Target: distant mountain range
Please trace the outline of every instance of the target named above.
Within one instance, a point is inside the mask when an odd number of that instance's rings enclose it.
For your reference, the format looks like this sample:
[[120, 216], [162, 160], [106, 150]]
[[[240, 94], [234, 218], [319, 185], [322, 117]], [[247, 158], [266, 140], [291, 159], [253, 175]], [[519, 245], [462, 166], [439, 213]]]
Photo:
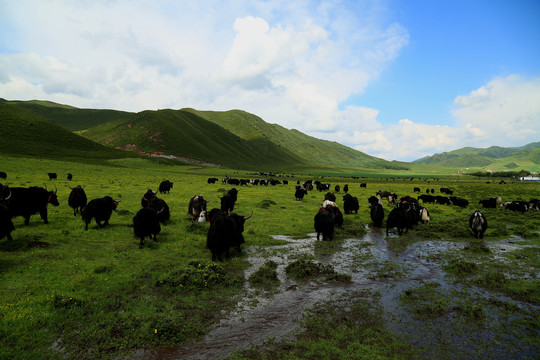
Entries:
[[540, 142], [535, 142], [519, 147], [507, 147], [492, 146], [488, 148], [479, 148], [467, 147], [460, 149], [429, 156], [413, 161], [414, 164], [426, 164], [457, 168], [487, 168], [491, 167], [495, 170], [503, 170], [526, 169], [533, 170], [538, 168], [540, 164]]
[[0, 153], [16, 155], [67, 159], [106, 159], [140, 155], [170, 157], [188, 162], [203, 163], [237, 169], [275, 171], [288, 171], [312, 169], [357, 169], [408, 170], [416, 164], [420, 166], [429, 165], [451, 168], [500, 171], [522, 169], [535, 172], [540, 170], [540, 142], [509, 148], [494, 146], [485, 149], [468, 147], [422, 158], [409, 163], [383, 160], [334, 142], [314, 138], [294, 129], [289, 130], [275, 124], [269, 124], [259, 117], [241, 110], [219, 111], [204, 111], [187, 108], [176, 110], [143, 111], [138, 113], [112, 110], [86, 109], [44, 101], [11, 101], [0, 99], [1, 138]]
[[[219, 112], [190, 109], [147, 111], [136, 113], [111, 110], [85, 109], [43, 101], [8, 101], [0, 98], [0, 116], [3, 125], [0, 130], [3, 139], [11, 139], [0, 144], [0, 152], [21, 155], [38, 155], [84, 157], [119, 157], [127, 153], [160, 156], [174, 156], [186, 160], [204, 162], [237, 169], [285, 170], [317, 168], [323, 167], [334, 168], [407, 169], [402, 163], [391, 162], [368, 155], [335, 142], [317, 139], [295, 130], [289, 130], [275, 124], [267, 123], [255, 115], [239, 110]], [[114, 149], [134, 150], [130, 153]]]

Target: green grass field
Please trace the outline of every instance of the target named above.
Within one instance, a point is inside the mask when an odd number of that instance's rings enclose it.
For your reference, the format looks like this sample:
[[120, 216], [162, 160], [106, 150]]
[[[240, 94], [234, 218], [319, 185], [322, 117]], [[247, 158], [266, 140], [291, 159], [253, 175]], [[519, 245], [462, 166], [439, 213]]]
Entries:
[[[219, 197], [232, 186], [206, 183], [208, 177], [258, 178], [251, 173], [219, 168], [172, 165], [168, 162], [158, 163], [138, 158], [101, 160], [95, 164], [0, 156], [1, 170], [7, 172], [9, 187], [45, 186], [49, 189], [58, 189], [59, 207], [48, 206], [50, 224], [44, 225], [38, 214], [32, 216], [27, 227], [21, 217], [14, 218], [13, 241], [0, 240], [0, 359], [116, 358], [136, 349], [178, 346], [202, 337], [223, 311], [231, 308], [242, 293], [243, 271], [248, 265], [244, 256], [235, 254], [226, 262], [212, 264], [210, 253], [205, 247], [208, 224], [192, 223], [187, 213], [188, 201], [193, 195], [202, 194], [209, 200], [209, 208], [219, 207]], [[313, 218], [324, 198], [323, 192], [311, 191], [302, 202], [294, 199], [294, 186], [297, 180], [318, 179], [332, 184], [349, 185], [349, 193], [360, 198], [359, 214], [347, 215], [344, 230], [337, 230], [336, 238], [360, 234], [370, 222], [367, 198], [379, 190], [388, 190], [399, 194], [415, 196], [413, 187], [432, 188], [449, 187], [459, 196], [470, 199], [470, 209], [430, 204], [431, 223], [412, 231], [400, 238], [391, 237], [387, 240], [397, 248], [416, 242], [435, 240], [474, 241], [468, 227], [469, 210], [475, 210], [478, 200], [499, 195], [505, 200], [528, 200], [540, 196], [540, 183], [510, 183], [503, 185], [437, 174], [430, 179], [410, 179], [414, 174], [394, 179], [382, 178], [376, 174], [345, 173], [346, 177], [319, 177], [306, 173], [277, 178], [289, 181], [289, 185], [240, 187], [235, 212], [242, 215], [254, 214], [245, 224], [245, 246], [270, 247], [281, 242], [268, 235], [287, 235], [300, 238], [313, 231]], [[174, 181], [170, 194], [159, 195], [171, 208], [171, 222], [163, 227], [156, 244], [147, 240], [145, 248], [139, 249], [131, 227], [133, 217], [140, 207], [140, 199], [147, 189], [156, 190], [163, 179]], [[513, 235], [523, 236], [528, 243], [539, 246], [540, 212], [522, 214], [492, 208], [485, 212], [489, 223], [485, 241], [498, 240]], [[110, 195], [120, 202], [118, 213], [113, 213], [108, 227], [99, 230], [94, 222], [86, 232], [80, 217], [75, 217], [67, 204], [69, 186], [84, 185], [89, 199]], [[506, 283], [508, 293], [515, 293], [538, 306], [538, 279], [529, 279], [522, 283]], [[395, 340], [379, 334], [375, 338], [382, 343]], [[47, 172], [58, 172], [58, 180], [50, 181]], [[528, 264], [538, 270], [538, 261], [531, 260]], [[67, 172], [74, 174], [71, 183], [66, 180]], [[360, 182], [367, 182], [367, 189], [359, 187]], [[326, 175], [336, 175], [337, 171], [330, 169]], [[342, 207], [342, 200], [339, 194], [337, 204]], [[392, 208], [385, 204], [386, 214]], [[383, 326], [378, 321], [373, 329]]]

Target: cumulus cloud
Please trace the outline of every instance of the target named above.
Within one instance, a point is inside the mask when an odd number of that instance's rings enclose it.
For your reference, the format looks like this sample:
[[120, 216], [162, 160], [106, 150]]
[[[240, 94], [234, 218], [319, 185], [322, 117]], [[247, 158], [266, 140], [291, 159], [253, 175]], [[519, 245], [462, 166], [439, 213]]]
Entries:
[[468, 94], [456, 96], [452, 113], [456, 123], [445, 126], [422, 124], [411, 118], [383, 124], [378, 119], [380, 110], [358, 105], [341, 105], [352, 96], [363, 94], [371, 83], [379, 77], [409, 43], [409, 33], [399, 24], [387, 21], [382, 7], [372, 6], [371, 1], [348, 3], [321, 0], [316, 2], [264, 1], [239, 0], [227, 2], [165, 2], [161, 1], [133, 2], [116, 1], [68, 2], [49, 0], [5, 3], [0, 18], [0, 32], [4, 35], [0, 40], [0, 97], [23, 100], [42, 99], [83, 107], [140, 111], [148, 109], [192, 107], [205, 110], [242, 109], [258, 115], [266, 121], [322, 138], [339, 142], [369, 154], [389, 159], [409, 160], [463, 146], [493, 146], [493, 139], [500, 139], [498, 145], [539, 140], [540, 79], [529, 80], [515, 76], [495, 79]]
[[456, 122], [452, 125], [445, 126], [417, 123], [409, 119], [401, 119], [396, 123], [384, 125], [377, 120], [378, 111], [374, 109], [360, 108], [353, 108], [343, 111], [342, 116], [346, 119], [341, 123], [350, 126], [343, 130], [332, 133], [317, 133], [318, 136], [346, 144], [360, 151], [389, 160], [397, 159], [411, 161], [425, 156], [469, 146], [473, 147], [506, 146], [524, 145], [530, 142], [540, 141], [540, 78], [528, 80], [516, 75], [494, 79], [487, 84], [465, 95], [458, 95], [453, 102], [457, 106], [452, 112]]
[[528, 80], [516, 75], [505, 77], [496, 78], [478, 89], [472, 91], [467, 95], [463, 95], [455, 97], [454, 104], [458, 107], [451, 113], [456, 117], [458, 126], [474, 130], [474, 135], [468, 142], [484, 146], [493, 145], [494, 138], [499, 146], [511, 146], [511, 144], [532, 142], [540, 140], [540, 78]]
[[[167, 107], [177, 108], [187, 106], [217, 110], [240, 108], [253, 112], [268, 121], [306, 131], [336, 129], [341, 116], [336, 112], [340, 103], [354, 93], [361, 93], [408, 41], [407, 31], [396, 24], [384, 24], [362, 28], [358, 23], [379, 15], [365, 11], [356, 15], [348, 12], [344, 4], [322, 1], [316, 6], [309, 2], [256, 2], [243, 0], [213, 4], [202, 2], [68, 2], [53, 1], [14, 2], [7, 5], [3, 33], [14, 35], [4, 37], [0, 54], [0, 96], [21, 99], [42, 98], [54, 101], [70, 101], [74, 106], [93, 107], [107, 107], [135, 111]], [[339, 19], [330, 19], [330, 12], [339, 13]]]

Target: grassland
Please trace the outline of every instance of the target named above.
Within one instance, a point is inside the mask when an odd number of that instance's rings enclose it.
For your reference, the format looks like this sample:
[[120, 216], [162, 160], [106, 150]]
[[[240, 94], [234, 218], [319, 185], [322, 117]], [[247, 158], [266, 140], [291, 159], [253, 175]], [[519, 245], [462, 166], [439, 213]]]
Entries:
[[[207, 224], [193, 224], [187, 214], [187, 203], [192, 196], [202, 193], [210, 201], [209, 207], [218, 207], [218, 198], [231, 186], [206, 184], [207, 177], [255, 178], [260, 176], [243, 171], [153, 162], [138, 158], [102, 159], [93, 163], [4, 156], [0, 156], [1, 170], [7, 172], [10, 186], [45, 186], [58, 189], [59, 207], [49, 206], [49, 224], [45, 225], [37, 215], [32, 217], [28, 226], [23, 226], [23, 218], [14, 218], [13, 241], [0, 240], [0, 358], [21, 359], [92, 358], [120, 358], [137, 349], [179, 346], [201, 338], [220, 317], [234, 306], [243, 291], [243, 270], [249, 265], [244, 255], [235, 254], [226, 262], [213, 264], [205, 243]], [[363, 230], [370, 221], [366, 198], [383, 189], [405, 195], [413, 195], [413, 187], [430, 188], [450, 187], [456, 195], [469, 199], [473, 210], [480, 199], [499, 195], [505, 200], [529, 200], [540, 195], [538, 183], [511, 183], [503, 185], [436, 174], [426, 178], [427, 168], [391, 179], [353, 169], [337, 178], [340, 168], [314, 169], [311, 173], [287, 175], [278, 179], [289, 181], [290, 185], [240, 187], [235, 212], [245, 216], [253, 210], [253, 216], [245, 225], [246, 246], [270, 247], [284, 243], [268, 236], [278, 234], [301, 238], [313, 231], [313, 217], [323, 199], [323, 193], [310, 192], [303, 202], [294, 200], [294, 183], [312, 178], [339, 185], [349, 184], [351, 195], [359, 197], [361, 206], [358, 214], [348, 215], [346, 229], [337, 231], [336, 240]], [[517, 235], [524, 238], [519, 241], [532, 248], [510, 256], [503, 268], [479, 252], [464, 252], [462, 256], [446, 260], [449, 273], [458, 269], [456, 281], [498, 289], [508, 296], [537, 305], [539, 300], [538, 272], [537, 251], [540, 240], [540, 214], [533, 212], [524, 214], [492, 209], [485, 212], [489, 222], [486, 243]], [[335, 326], [324, 334], [327, 344], [336, 339], [346, 345], [350, 330], [367, 341], [360, 343], [349, 337], [351, 347], [363, 348], [358, 353], [386, 358], [410, 358], [413, 350], [386, 330], [375, 308], [366, 308], [365, 303], [355, 302], [351, 308], [315, 309], [305, 324], [309, 337], [299, 339], [295, 358], [315, 353], [325, 342], [317, 342], [316, 335], [321, 329], [323, 319], [330, 319]], [[390, 236], [386, 239], [393, 250], [398, 251], [414, 244], [436, 240], [475, 243], [467, 225], [469, 210], [440, 205], [430, 205], [432, 222], [401, 237]], [[163, 227], [156, 243], [150, 242], [141, 250], [130, 226], [144, 193], [149, 188], [155, 190], [164, 178], [175, 182], [171, 193], [160, 195], [171, 207], [171, 222]], [[94, 222], [86, 232], [82, 222], [67, 205], [69, 186], [84, 185], [89, 199], [109, 195], [121, 201], [118, 213], [113, 214], [109, 227], [98, 229]], [[522, 279], [495, 277], [497, 271], [508, 271], [524, 263]], [[352, 312], [350, 321], [343, 324], [339, 309]], [[462, 270], [470, 262], [478, 263], [476, 269], [461, 276]], [[57, 181], [49, 181], [46, 173], [53, 171], [60, 175]], [[262, 353], [256, 351], [239, 357], [256, 358]], [[64, 178], [68, 172], [75, 176], [70, 183]], [[360, 182], [367, 182], [367, 190], [359, 187]], [[346, 353], [336, 352], [339, 359]]]

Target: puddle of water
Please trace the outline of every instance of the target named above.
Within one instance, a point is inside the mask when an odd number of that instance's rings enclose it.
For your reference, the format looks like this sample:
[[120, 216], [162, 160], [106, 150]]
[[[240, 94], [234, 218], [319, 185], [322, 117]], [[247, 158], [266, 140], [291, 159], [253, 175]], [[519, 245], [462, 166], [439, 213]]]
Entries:
[[[304, 253], [313, 255], [317, 235], [309, 233], [306, 239], [294, 239], [284, 236], [273, 236], [289, 242], [284, 245], [262, 248], [253, 246], [245, 248], [251, 265], [244, 273], [246, 279], [261, 266], [270, 260], [278, 264], [277, 271], [280, 284], [275, 294], [269, 296], [250, 286], [249, 281], [245, 282], [245, 296], [231, 313], [214, 326], [203, 341], [177, 349], [140, 350], [130, 359], [217, 359], [226, 357], [235, 351], [262, 344], [271, 338], [276, 341], [293, 340], [295, 332], [301, 331], [298, 321], [306, 309], [321, 301], [329, 300], [347, 292], [363, 291], [375, 291], [380, 294], [380, 303], [383, 309], [387, 328], [420, 350], [422, 358], [440, 357], [442, 353], [449, 357], [471, 358], [482, 357], [497, 359], [526, 357], [534, 354], [534, 347], [521, 346], [517, 353], [509, 353], [502, 346], [516, 339], [511, 335], [496, 335], [490, 326], [468, 326], [464, 328], [454, 312], [432, 321], [417, 320], [400, 301], [400, 296], [408, 289], [423, 285], [427, 282], [437, 282], [444, 293], [459, 289], [461, 285], [449, 281], [441, 268], [441, 262], [434, 260], [449, 252], [458, 252], [468, 244], [442, 241], [425, 241], [412, 244], [402, 252], [396, 253], [388, 249], [384, 231], [380, 229], [372, 229], [360, 239], [354, 238], [342, 240], [341, 250], [322, 259], [323, 263], [333, 266], [337, 272], [351, 275], [351, 284], [311, 282], [300, 285], [286, 276], [285, 267]], [[515, 244], [516, 238], [488, 245], [496, 251], [500, 248], [516, 249], [521, 246]], [[473, 296], [490, 298], [494, 295], [480, 289], [462, 289]], [[498, 316], [488, 314], [483, 322], [496, 323], [502, 321]], [[538, 312], [538, 306], [532, 310]]]

